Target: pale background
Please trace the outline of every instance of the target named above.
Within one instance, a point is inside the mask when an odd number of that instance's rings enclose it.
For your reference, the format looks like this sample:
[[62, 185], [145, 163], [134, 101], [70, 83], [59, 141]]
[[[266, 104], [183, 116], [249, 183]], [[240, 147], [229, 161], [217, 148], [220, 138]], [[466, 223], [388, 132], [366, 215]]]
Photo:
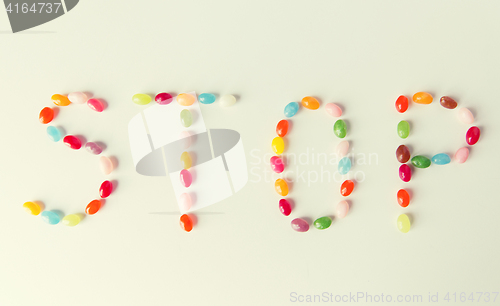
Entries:
[[[500, 39], [500, 1], [125, 1], [81, 1], [71, 12], [49, 23], [18, 34], [11, 34], [6, 12], [0, 13], [0, 80], [2, 104], [0, 136], [2, 147], [0, 154], [0, 305], [290, 305], [290, 293], [306, 294], [365, 292], [374, 295], [422, 294], [426, 302], [429, 292], [440, 293], [500, 292], [498, 170], [498, 136], [500, 132], [498, 94]], [[168, 178], [143, 177], [134, 172], [128, 146], [127, 123], [142, 107], [131, 103], [131, 96], [137, 92], [155, 93], [160, 91], [234, 93], [241, 96], [236, 106], [223, 110], [217, 105], [201, 106], [207, 127], [235, 129], [241, 133], [251, 172], [261, 175], [266, 166], [251, 156], [269, 154], [276, 123], [282, 118], [285, 104], [311, 94], [325, 101], [343, 104], [355, 152], [379, 154], [378, 164], [354, 166], [367, 177], [352, 194], [352, 210], [345, 220], [335, 220], [330, 230], [299, 233], [291, 231], [288, 218], [277, 212], [278, 197], [269, 182], [257, 182], [256, 174], [240, 193], [198, 213], [199, 223], [190, 234], [179, 229], [174, 196]], [[67, 213], [82, 211], [103, 179], [94, 156], [50, 142], [37, 119], [39, 109], [50, 105], [51, 94], [87, 90], [108, 101], [109, 106], [103, 114], [92, 113], [86, 106], [66, 108], [56, 121], [69, 132], [107, 143], [106, 155], [118, 157], [119, 167], [109, 178], [119, 180], [118, 188], [98, 214], [87, 218], [78, 227], [50, 226], [24, 212], [21, 205], [28, 200], [43, 200], [49, 209], [60, 209]], [[408, 209], [399, 208], [394, 195], [403, 185], [397, 174], [396, 147], [402, 142], [395, 133], [398, 120], [409, 119], [415, 128], [406, 142], [418, 154], [451, 153], [464, 144], [467, 125], [458, 122], [453, 111], [443, 109], [437, 101], [441, 95], [450, 95], [473, 110], [483, 134], [467, 162], [417, 171], [409, 186], [415, 195]], [[333, 122], [321, 109], [315, 113], [300, 112], [294, 120], [288, 152], [303, 152], [308, 147], [324, 153], [338, 143], [331, 130]], [[304, 183], [294, 183], [291, 195], [297, 204], [293, 216], [317, 217], [333, 211], [339, 197], [339, 183], [327, 182], [309, 187]], [[393, 109], [396, 96], [424, 90], [434, 94], [435, 102], [428, 106], [414, 106], [402, 116]], [[401, 212], [409, 212], [414, 220], [412, 231], [401, 235], [394, 222]], [[301, 170], [318, 170], [317, 166], [301, 166]]]

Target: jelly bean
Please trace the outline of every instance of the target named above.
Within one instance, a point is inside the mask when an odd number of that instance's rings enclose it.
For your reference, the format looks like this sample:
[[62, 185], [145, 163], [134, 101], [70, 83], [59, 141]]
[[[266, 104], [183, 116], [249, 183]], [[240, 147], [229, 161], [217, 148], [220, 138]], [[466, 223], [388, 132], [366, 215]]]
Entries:
[[398, 97], [395, 103], [396, 110], [400, 113], [403, 113], [407, 111], [409, 105], [407, 96], [402, 95]]
[[342, 114], [342, 110], [337, 104], [331, 103], [327, 103], [325, 107], [326, 112], [330, 115], [334, 117], [340, 117]]
[[61, 220], [61, 218], [58, 213], [57, 213], [53, 211], [45, 211], [41, 213], [42, 220], [47, 223], [53, 225], [58, 224]]
[[102, 205], [102, 202], [99, 200], [93, 200], [87, 205], [85, 210], [86, 214], [91, 215], [92, 215], [98, 212], [100, 209]]
[[469, 150], [467, 147], [463, 147], [459, 149], [458, 149], [456, 153], [455, 154], [455, 160], [459, 163], [464, 163], [468, 158], [469, 154]]
[[179, 200], [180, 210], [184, 212], [184, 211], [188, 211], [191, 207], [192, 205], [192, 201], [190, 195], [186, 193], [182, 193], [179, 198]]
[[225, 95], [220, 98], [220, 106], [225, 107], [229, 107], [235, 104], [236, 102], [236, 97], [232, 95]]
[[192, 184], [192, 176], [189, 170], [183, 169], [180, 173], [180, 180], [182, 185], [187, 188], [188, 187]]
[[338, 138], [344, 138], [346, 135], [347, 130], [346, 129], [346, 125], [344, 121], [340, 119], [336, 121], [333, 127], [333, 130], [335, 134]]
[[340, 218], [344, 218], [347, 214], [349, 211], [349, 206], [348, 202], [344, 200], [345, 201], [340, 201], [337, 205], [336, 209], [337, 217]]
[[211, 104], [215, 102], [216, 98], [217, 97], [213, 94], [209, 93], [203, 93], [198, 96], [198, 101], [203, 104]]
[[343, 157], [348, 154], [347, 153], [349, 149], [349, 142], [345, 140], [342, 140], [337, 146], [336, 150], [339, 157]]
[[409, 182], [411, 179], [411, 168], [406, 164], [402, 164], [399, 168], [399, 177], [405, 182]]
[[282, 159], [277, 156], [273, 156], [272, 158], [271, 156], [270, 162], [272, 170], [277, 173], [282, 173], [284, 170], [284, 165]]
[[181, 124], [185, 127], [190, 127], [193, 121], [192, 113], [187, 109], [183, 109], [180, 114]]
[[404, 120], [403, 120], [399, 122], [397, 127], [397, 131], [400, 138], [405, 139], [409, 136], [410, 130], [410, 126], [408, 122]]
[[309, 109], [314, 110], [318, 109], [320, 105], [318, 100], [316, 98], [309, 96], [305, 96], [301, 101], [302, 105], [306, 108]]
[[108, 175], [113, 171], [114, 167], [113, 163], [110, 158], [109, 158], [105, 156], [101, 156], [99, 159], [100, 167], [104, 175]]
[[48, 126], [47, 129], [47, 133], [49, 137], [52, 141], [57, 142], [61, 140], [63, 136], [62, 135], [61, 131], [56, 127], [52, 126]]
[[81, 92], [73, 92], [67, 95], [70, 102], [78, 104], [82, 104], [86, 102], [88, 99], [87, 95], [85, 93]]
[[284, 199], [280, 199], [279, 204], [279, 209], [282, 214], [286, 216], [289, 216], [292, 210], [291, 205], [288, 200]]
[[180, 218], [180, 225], [183, 230], [187, 232], [189, 232], [192, 230], [193, 226], [193, 222], [189, 215], [185, 214], [183, 214]]
[[467, 124], [472, 124], [474, 121], [474, 116], [470, 110], [466, 108], [460, 108], [458, 112], [459, 119], [463, 122]]
[[146, 94], [142, 94], [141, 93], [133, 95], [132, 99], [133, 103], [140, 105], [146, 105], [150, 103], [152, 99], [151, 96], [150, 96]]
[[341, 185], [340, 191], [341, 195], [345, 197], [349, 196], [352, 192], [354, 188], [354, 182], [351, 180], [345, 180]]
[[309, 224], [304, 220], [300, 218], [296, 218], [291, 221], [291, 225], [292, 229], [298, 232], [307, 232], [309, 229]]
[[418, 156], [414, 156], [411, 160], [411, 162], [415, 167], [420, 168], [427, 168], [431, 165], [431, 161], [430, 159], [426, 157], [421, 155], [416, 155]]
[[51, 122], [53, 120], [54, 116], [54, 112], [52, 108], [46, 107], [40, 111], [39, 117], [39, 121], [43, 124], [47, 124]]
[[89, 99], [87, 102], [87, 106], [88, 104], [89, 108], [97, 112], [102, 112], [104, 109], [104, 105], [101, 100], [95, 99]]
[[54, 94], [51, 98], [53, 103], [58, 106], [67, 106], [71, 103], [67, 97], [63, 95], [58, 94]]
[[282, 196], [287, 196], [289, 191], [288, 186], [288, 185], [285, 180], [278, 178], [275, 182], [275, 189], [278, 194]]
[[401, 163], [407, 163], [410, 158], [411, 157], [409, 149], [405, 145], [401, 145], [397, 148], [396, 153], [397, 160]]
[[99, 145], [93, 142], [88, 142], [87, 144], [86, 142], [85, 148], [88, 152], [92, 154], [97, 155], [101, 154], [103, 150]]
[[188, 106], [192, 105], [195, 101], [195, 97], [193, 95], [185, 93], [182, 93], [178, 95], [176, 99], [179, 104], [183, 106]]
[[397, 226], [399, 230], [403, 233], [407, 233], [410, 229], [411, 226], [409, 218], [406, 214], [401, 214], [397, 219]]
[[344, 157], [339, 161], [338, 166], [338, 172], [342, 175], [343, 175], [347, 174], [350, 170], [352, 165], [351, 162], [350, 158], [346, 157]]
[[81, 217], [77, 214], [68, 214], [70, 215], [66, 215], [62, 220], [62, 224], [68, 226], [72, 227], [77, 225], [80, 223], [81, 219]]
[[430, 93], [422, 92], [418, 92], [413, 95], [413, 102], [421, 104], [428, 104], [432, 103], [433, 99], [432, 95], [428, 94]]
[[279, 121], [276, 128], [276, 132], [278, 136], [283, 137], [287, 134], [289, 126], [289, 122], [286, 120], [283, 120]]
[[410, 197], [408, 191], [404, 189], [400, 189], [397, 193], [397, 198], [398, 202], [401, 207], [406, 207], [409, 205], [410, 201]]
[[451, 159], [449, 155], [445, 153], [441, 153], [434, 155], [431, 160], [432, 162], [433, 163], [437, 165], [443, 165], [447, 164], [451, 162]]
[[480, 130], [478, 127], [474, 126], [470, 128], [469, 129], [466, 134], [466, 140], [467, 144], [472, 145], [476, 144], [479, 139], [480, 135]]
[[173, 100], [173, 96], [171, 94], [164, 92], [160, 93], [158, 93], [155, 97], [155, 102], [159, 104], [160, 105], [166, 105], [170, 104]]
[[288, 118], [292, 117], [298, 112], [299, 108], [299, 104], [296, 102], [290, 102], [290, 103], [286, 105], [284, 111], [284, 115]]
[[182, 167], [187, 170], [187, 169], [191, 168], [192, 164], [192, 160], [190, 154], [187, 152], [183, 152], [181, 155], [180, 159]]
[[41, 207], [37, 203], [31, 202], [25, 202], [23, 205], [24, 210], [29, 213], [33, 215], [39, 215], [41, 211]]
[[458, 105], [456, 101], [450, 97], [446, 96], [442, 96], [440, 100], [440, 104], [445, 108], [450, 109], [455, 109], [457, 106]]
[[102, 198], [106, 198], [111, 194], [113, 190], [113, 186], [111, 182], [107, 180], [101, 184], [99, 191], [101, 199]]
[[330, 217], [326, 216], [316, 219], [313, 223], [313, 224], [316, 228], [321, 230], [326, 229], [331, 226], [332, 220]]
[[284, 149], [284, 142], [283, 138], [279, 137], [275, 137], [272, 142], [272, 148], [275, 153], [278, 154], [278, 155], [283, 153]]
[[77, 150], [78, 150], [81, 148], [82, 144], [79, 138], [75, 136], [71, 135], [70, 135], [63, 137], [63, 142], [69, 147], [72, 149]]

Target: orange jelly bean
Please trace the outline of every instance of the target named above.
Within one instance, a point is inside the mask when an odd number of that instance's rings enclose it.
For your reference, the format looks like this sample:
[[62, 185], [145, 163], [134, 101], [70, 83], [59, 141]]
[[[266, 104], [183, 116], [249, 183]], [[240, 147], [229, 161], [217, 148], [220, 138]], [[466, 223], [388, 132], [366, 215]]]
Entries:
[[301, 102], [304, 107], [308, 109], [314, 110], [318, 109], [320, 105], [318, 100], [317, 99], [313, 97], [307, 96], [308, 97], [304, 97]]
[[276, 133], [279, 135], [277, 136], [283, 137], [287, 134], [288, 130], [289, 124], [287, 120], [282, 120], [280, 121], [279, 121], [276, 128]]
[[68, 98], [67, 96], [62, 95], [58, 94], [54, 94], [51, 98], [54, 104], [58, 106], [67, 106], [71, 103]]
[[402, 207], [406, 207], [409, 205], [410, 201], [410, 197], [408, 192], [404, 189], [400, 189], [397, 193], [397, 197], [399, 205]]
[[350, 195], [352, 192], [354, 188], [354, 182], [351, 180], [346, 180], [342, 183], [341, 188], [341, 195], [345, 197]]
[[433, 99], [432, 95], [428, 94], [430, 93], [422, 92], [418, 92], [413, 95], [413, 102], [421, 104], [428, 104], [432, 103]]
[[101, 201], [97, 200], [93, 200], [87, 205], [85, 211], [88, 215], [92, 215], [98, 212], [101, 207]]
[[191, 218], [187, 214], [183, 214], [180, 218], [180, 224], [181, 228], [187, 232], [189, 232], [192, 230], [193, 226], [193, 222]]
[[395, 104], [396, 110], [400, 113], [404, 113], [408, 108], [409, 102], [408, 104], [408, 99], [406, 96], [402, 95], [398, 97]]
[[43, 124], [47, 124], [51, 122], [53, 120], [54, 116], [54, 112], [52, 108], [46, 107], [42, 109], [39, 115], [39, 121]]
[[285, 180], [281, 179], [277, 179], [275, 182], [275, 189], [278, 194], [282, 196], [287, 196], [289, 191], [288, 186], [288, 185]]

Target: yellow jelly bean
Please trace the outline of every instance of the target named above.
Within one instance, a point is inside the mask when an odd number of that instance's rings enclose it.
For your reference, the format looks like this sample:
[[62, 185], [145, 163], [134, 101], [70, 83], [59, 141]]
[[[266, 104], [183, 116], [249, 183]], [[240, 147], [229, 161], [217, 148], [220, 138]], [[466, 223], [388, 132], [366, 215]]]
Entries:
[[192, 160], [190, 154], [188, 152], [184, 152], [181, 154], [181, 158], [180, 158], [182, 166], [184, 169], [188, 169], [191, 168], [192, 164]]
[[41, 207], [36, 203], [32, 202], [27, 202], [23, 204], [23, 207], [25, 211], [33, 215], [39, 215], [41, 211]]
[[179, 94], [176, 99], [179, 104], [183, 106], [188, 106], [192, 105], [195, 101], [195, 100], [194, 96], [190, 94], [182, 93], [183, 94]]
[[289, 191], [288, 189], [288, 185], [285, 180], [281, 179], [277, 179], [275, 182], [275, 189], [278, 194], [282, 196], [287, 196]]
[[413, 100], [413, 102], [421, 104], [428, 104], [432, 103], [433, 99], [432, 95], [428, 94], [430, 93], [422, 92], [418, 92], [414, 94], [412, 98]]
[[66, 106], [70, 104], [71, 104], [67, 96], [62, 95], [58, 94], [54, 94], [51, 98], [54, 104], [58, 106]]
[[66, 225], [67, 226], [75, 226], [79, 224], [81, 220], [81, 218], [79, 214], [69, 214], [71, 215], [66, 215], [62, 220], [62, 224]]
[[397, 222], [397, 226], [399, 230], [403, 233], [407, 233], [410, 229], [411, 225], [409, 217], [405, 214], [402, 214], [398, 217]]
[[285, 147], [283, 138], [279, 137], [275, 137], [272, 142], [272, 148], [275, 153], [278, 154], [278, 155], [283, 153]]

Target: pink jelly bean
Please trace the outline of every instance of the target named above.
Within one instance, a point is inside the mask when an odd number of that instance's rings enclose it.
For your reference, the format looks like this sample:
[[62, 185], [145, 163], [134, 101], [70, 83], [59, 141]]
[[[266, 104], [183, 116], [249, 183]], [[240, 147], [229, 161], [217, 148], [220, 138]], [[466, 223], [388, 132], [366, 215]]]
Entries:
[[179, 204], [181, 211], [186, 212], [184, 211], [188, 211], [191, 207], [192, 205], [192, 201], [190, 195], [186, 193], [182, 193], [179, 199]]
[[480, 135], [480, 130], [478, 127], [474, 126], [470, 128], [469, 129], [466, 134], [466, 140], [467, 144], [472, 145], [476, 144], [479, 139]]
[[326, 112], [330, 115], [334, 117], [340, 117], [342, 114], [342, 109], [337, 105], [333, 103], [327, 103], [325, 107]]
[[156, 95], [155, 100], [158, 104], [162, 105], [166, 105], [172, 102], [173, 100], [173, 99], [172, 95], [168, 93], [163, 92]]
[[70, 135], [63, 137], [63, 142], [72, 149], [77, 150], [81, 148], [82, 144], [80, 140], [75, 136], [71, 135]]
[[291, 225], [292, 229], [298, 232], [304, 232], [308, 231], [309, 227], [309, 224], [304, 220], [300, 218], [296, 218], [291, 221]]
[[344, 200], [338, 203], [336, 209], [338, 219], [339, 218], [344, 218], [347, 214], [349, 210], [349, 206], [348, 202]]
[[272, 156], [270, 160], [272, 170], [277, 173], [280, 173], [284, 171], [284, 165], [281, 159], [277, 156]]
[[459, 149], [458, 149], [455, 155], [455, 160], [459, 163], [464, 163], [468, 158], [469, 154], [469, 150], [467, 147], [463, 147]]
[[280, 199], [279, 204], [279, 208], [281, 213], [286, 216], [289, 216], [291, 212], [292, 211], [291, 206], [288, 200], [284, 199]]
[[346, 156], [349, 149], [349, 142], [345, 140], [343, 141], [341, 141], [337, 146], [337, 153], [339, 157], [343, 157]]
[[189, 170], [186, 169], [182, 169], [180, 173], [180, 180], [182, 184], [184, 187], [188, 187], [191, 185], [192, 181], [192, 176]]
[[472, 113], [469, 109], [465, 108], [461, 108], [458, 112], [459, 119], [463, 122], [467, 124], [472, 124], [474, 121], [474, 117]]
[[403, 180], [405, 182], [409, 182], [411, 179], [411, 169], [408, 165], [404, 164], [402, 164], [399, 169], [399, 175], [402, 181]]
[[90, 99], [87, 101], [87, 105], [93, 110], [97, 112], [101, 112], [104, 110], [104, 106], [102, 102], [100, 100], [96, 99]]

